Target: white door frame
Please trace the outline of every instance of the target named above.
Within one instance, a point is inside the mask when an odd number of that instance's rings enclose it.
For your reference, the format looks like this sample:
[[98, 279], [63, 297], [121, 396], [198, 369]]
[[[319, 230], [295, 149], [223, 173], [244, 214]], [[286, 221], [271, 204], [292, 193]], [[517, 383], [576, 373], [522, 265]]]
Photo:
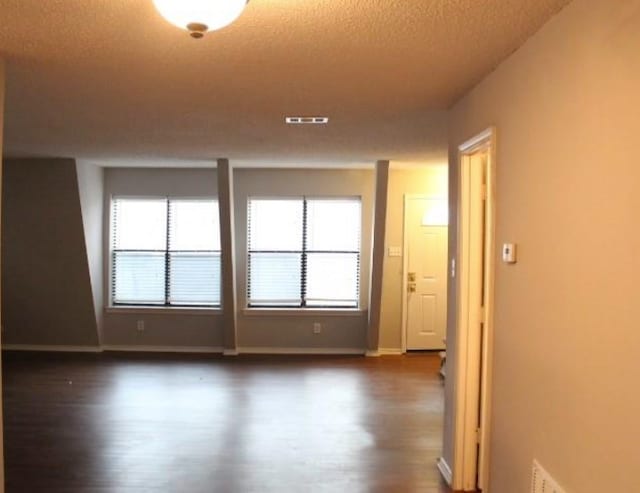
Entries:
[[408, 215], [407, 213], [409, 201], [415, 199], [422, 199], [447, 200], [446, 196], [439, 194], [404, 194], [403, 213], [403, 236], [402, 285], [402, 312], [401, 325], [402, 329], [401, 333], [401, 349], [403, 354], [407, 352], [407, 333], [408, 327], [407, 300], [408, 302], [407, 291], [408, 261], [409, 230], [408, 223]]
[[[453, 488], [469, 492], [479, 488], [486, 492], [488, 487], [492, 368], [495, 249], [495, 180], [496, 130], [491, 127], [459, 146], [458, 176], [459, 180], [458, 211], [457, 295], [456, 354], [455, 368], [454, 444]], [[486, 180], [485, 230], [483, 252], [473, 251], [469, 240], [473, 225], [473, 211], [471, 207], [471, 198], [482, 192], [483, 184], [472, 179], [471, 155], [483, 150], [487, 152]], [[473, 257], [478, 260], [478, 254], [484, 255], [484, 309], [469, 305], [470, 298], [477, 299], [477, 283], [471, 283]], [[483, 330], [473, 329], [472, 324], [478, 328], [477, 320], [482, 322]]]

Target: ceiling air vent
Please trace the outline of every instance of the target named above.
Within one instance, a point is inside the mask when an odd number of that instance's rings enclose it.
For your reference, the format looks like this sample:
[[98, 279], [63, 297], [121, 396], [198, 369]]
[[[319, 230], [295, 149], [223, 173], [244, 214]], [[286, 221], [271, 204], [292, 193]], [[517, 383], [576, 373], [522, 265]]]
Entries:
[[329, 119], [328, 117], [314, 116], [289, 116], [284, 118], [287, 124], [298, 125], [303, 124], [322, 125], [328, 123]]

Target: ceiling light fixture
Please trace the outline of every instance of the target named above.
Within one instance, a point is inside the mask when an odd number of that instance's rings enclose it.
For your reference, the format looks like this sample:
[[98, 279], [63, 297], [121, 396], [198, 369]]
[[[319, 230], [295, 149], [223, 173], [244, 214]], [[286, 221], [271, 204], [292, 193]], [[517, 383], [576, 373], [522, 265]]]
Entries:
[[161, 15], [170, 23], [189, 32], [191, 37], [198, 39], [202, 38], [206, 32], [223, 28], [237, 19], [242, 12], [248, 0], [153, 0], [154, 5]]

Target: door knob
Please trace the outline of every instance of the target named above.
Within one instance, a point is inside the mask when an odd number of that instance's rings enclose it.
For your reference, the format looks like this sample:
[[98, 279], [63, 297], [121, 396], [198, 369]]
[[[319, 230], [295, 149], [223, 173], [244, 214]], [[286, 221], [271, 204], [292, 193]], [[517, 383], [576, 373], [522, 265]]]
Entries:
[[408, 275], [408, 281], [411, 282], [415, 282], [416, 280], [416, 273], [414, 272], [409, 272]]
[[408, 284], [408, 291], [411, 293], [415, 293], [416, 291], [416, 283], [414, 282], [412, 282]]

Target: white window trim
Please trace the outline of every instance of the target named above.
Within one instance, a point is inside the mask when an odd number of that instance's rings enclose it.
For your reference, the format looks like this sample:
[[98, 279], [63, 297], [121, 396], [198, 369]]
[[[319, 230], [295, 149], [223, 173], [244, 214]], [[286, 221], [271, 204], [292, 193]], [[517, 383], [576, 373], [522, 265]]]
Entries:
[[165, 314], [188, 315], [202, 315], [206, 316], [213, 315], [222, 315], [222, 309], [218, 307], [198, 307], [166, 306], [156, 306], [120, 305], [116, 305], [114, 306], [109, 306], [104, 309], [105, 313], [112, 314]]
[[114, 199], [143, 200], [163, 199], [174, 200], [213, 200], [219, 202], [219, 197], [216, 195], [169, 195], [155, 194], [143, 195], [110, 193], [109, 198], [109, 202], [107, 232], [107, 247], [108, 251], [107, 260], [107, 270], [104, 282], [106, 285], [106, 293], [108, 297], [108, 302], [104, 309], [105, 313], [168, 313], [205, 315], [222, 313], [222, 298], [220, 304], [215, 306], [205, 306], [155, 305], [116, 305], [113, 301], [111, 279], [112, 279], [113, 259], [113, 236], [115, 232], [112, 227], [113, 221], [113, 205]]
[[[352, 194], [291, 195], [264, 195], [258, 194], [254, 195], [248, 194], [245, 199], [246, 217], [245, 231], [246, 235], [245, 256], [245, 286], [242, 294], [244, 307], [241, 312], [244, 316], [298, 316], [304, 314], [312, 316], [316, 315], [335, 316], [358, 316], [364, 313], [368, 313], [368, 306], [363, 300], [363, 279], [362, 275], [363, 251], [363, 233], [364, 229], [363, 208], [364, 199], [362, 195]], [[250, 307], [248, 294], [249, 276], [249, 238], [248, 223], [249, 205], [251, 200], [295, 200], [293, 199], [332, 200], [343, 200], [355, 199], [359, 201], [361, 206], [360, 223], [360, 241], [358, 246], [360, 258], [360, 265], [358, 275], [358, 306], [341, 308], [337, 307], [323, 308], [290, 307], [278, 306], [272, 308], [266, 307]]]
[[366, 315], [369, 310], [358, 308], [347, 308], [343, 309], [333, 308], [322, 309], [312, 308], [290, 308], [290, 309], [278, 307], [279, 308], [243, 308], [242, 315], [250, 317], [267, 317], [271, 316], [276, 317], [292, 317], [309, 316], [317, 317], [321, 316], [352, 317], [357, 317]]

